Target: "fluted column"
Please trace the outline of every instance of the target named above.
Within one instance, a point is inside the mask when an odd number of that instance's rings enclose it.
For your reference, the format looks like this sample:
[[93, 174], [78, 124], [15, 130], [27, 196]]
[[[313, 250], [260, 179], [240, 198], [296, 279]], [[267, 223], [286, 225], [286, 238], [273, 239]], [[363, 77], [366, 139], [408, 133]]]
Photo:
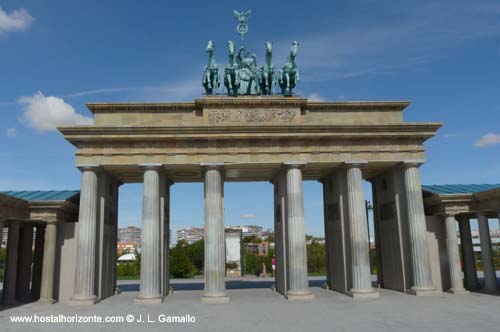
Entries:
[[20, 223], [19, 221], [9, 221], [6, 259], [2, 293], [2, 300], [3, 304], [8, 305], [16, 303], [16, 284], [17, 272], [18, 250], [19, 241]]
[[79, 219], [77, 226], [77, 246], [76, 269], [75, 285], [74, 294], [71, 300], [70, 304], [80, 304], [85, 305], [94, 304], [97, 299], [95, 286], [96, 235], [98, 202], [97, 198], [98, 188], [98, 177], [99, 167], [95, 165], [81, 166], [82, 177], [80, 197]]
[[29, 223], [23, 223], [21, 232], [18, 259], [18, 267], [16, 287], [16, 296], [18, 300], [23, 301], [27, 301], [31, 299], [30, 285], [31, 281], [31, 269], [33, 254], [32, 250], [33, 244], [33, 225]]
[[45, 232], [45, 224], [41, 223], [35, 224], [36, 231], [36, 235], [34, 251], [33, 264], [32, 278], [31, 289], [32, 296], [34, 300], [38, 300], [40, 297], [40, 293], [41, 281], [43, 262], [44, 244]]
[[477, 218], [479, 231], [481, 251], [481, 259], [483, 264], [484, 278], [484, 289], [489, 292], [496, 292], [498, 288], [495, 269], [492, 253], [492, 248], [489, 227], [487, 215], [483, 213], [478, 213]]
[[466, 289], [473, 291], [478, 289], [478, 282], [476, 270], [476, 266], [473, 248], [473, 244], [472, 240], [470, 222], [468, 217], [461, 217], [459, 224], [462, 252], [464, 271], [464, 276]]
[[160, 264], [161, 257], [160, 252], [160, 240], [161, 236], [160, 231], [161, 214], [160, 209], [160, 178], [161, 164], [149, 164], [147, 165], [141, 165], [144, 170], [144, 184], [142, 214], [142, 242], [141, 265], [140, 293], [136, 299], [136, 302], [145, 303], [160, 303], [164, 300], [161, 291], [161, 283], [160, 279], [161, 275]]
[[456, 229], [456, 220], [454, 215], [445, 215], [446, 241], [447, 249], [447, 253], [450, 273], [451, 287], [448, 291], [451, 293], [459, 294], [460, 293], [467, 293], [464, 288], [464, 286], [460, 262], [459, 248], [458, 243]]
[[223, 164], [217, 163], [202, 163], [202, 171], [204, 175], [204, 220], [205, 242], [205, 282], [203, 298], [204, 302], [227, 302], [229, 298], [226, 291], [225, 284], [225, 245], [224, 222], [224, 192], [223, 188], [224, 184], [224, 173]]
[[305, 300], [312, 299], [313, 296], [308, 287], [307, 257], [304, 218], [304, 206], [302, 182], [302, 167], [306, 164], [301, 162], [285, 162], [283, 166], [284, 168], [286, 180], [286, 213], [288, 229], [287, 239], [288, 245], [288, 285], [287, 298], [290, 300]]
[[378, 292], [374, 291], [371, 285], [371, 279], [369, 255], [368, 230], [365, 200], [363, 192], [362, 175], [361, 167], [365, 162], [350, 162], [346, 164], [346, 181], [348, 214], [348, 218], [350, 235], [349, 239], [351, 263], [351, 288], [347, 294], [354, 298], [373, 297], [378, 297]]
[[410, 243], [410, 248], [413, 279], [413, 284], [409, 292], [415, 295], [426, 295], [435, 292], [432, 279], [429, 257], [428, 253], [426, 224], [421, 186], [419, 174], [419, 170], [420, 162], [404, 162], [404, 177], [405, 191], [407, 203], [408, 223]]
[[57, 224], [53, 223], [48, 223], [45, 230], [44, 253], [43, 260], [42, 275], [40, 293], [40, 297], [39, 301], [42, 303], [51, 304], [55, 302], [53, 294], [54, 286], [54, 278], [56, 246], [57, 232]]

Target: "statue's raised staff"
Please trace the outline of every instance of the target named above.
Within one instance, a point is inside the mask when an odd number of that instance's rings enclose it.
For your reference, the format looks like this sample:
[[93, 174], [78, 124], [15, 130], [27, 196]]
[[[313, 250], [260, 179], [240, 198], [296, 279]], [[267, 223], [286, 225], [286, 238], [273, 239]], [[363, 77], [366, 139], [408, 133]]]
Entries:
[[297, 54], [298, 48], [298, 41], [294, 41], [291, 48], [287, 63], [283, 67], [280, 71], [278, 76], [279, 84], [281, 88], [283, 95], [287, 96], [291, 96], [293, 89], [299, 81], [299, 72], [295, 60]]
[[224, 74], [224, 84], [229, 96], [237, 96], [240, 83], [239, 76], [238, 65], [235, 59], [235, 47], [233, 41], [228, 41], [229, 60], [229, 64], [225, 67]]
[[215, 46], [213, 42], [209, 40], [206, 51], [209, 58], [208, 65], [204, 67], [203, 75], [202, 80], [202, 84], [204, 87], [207, 95], [211, 95], [216, 94], [216, 90], [220, 85], [219, 80], [218, 65], [216, 64], [215, 53]]
[[261, 67], [260, 72], [260, 79], [259, 81], [262, 95], [275, 95], [275, 67], [272, 63], [272, 42], [266, 42], [265, 45], [266, 52], [265, 57], [265, 64]]

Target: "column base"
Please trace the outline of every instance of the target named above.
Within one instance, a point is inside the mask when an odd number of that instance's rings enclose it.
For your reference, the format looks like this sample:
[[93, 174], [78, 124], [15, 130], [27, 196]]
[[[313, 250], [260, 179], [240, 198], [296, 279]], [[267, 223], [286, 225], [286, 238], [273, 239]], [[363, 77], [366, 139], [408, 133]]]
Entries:
[[354, 299], [370, 299], [379, 298], [380, 296], [379, 292], [374, 290], [375, 289], [369, 288], [371, 289], [352, 289], [347, 292], [346, 291], [346, 295]]
[[71, 298], [67, 303], [70, 305], [81, 306], [93, 305], [97, 303], [98, 301], [96, 296], [91, 296], [93, 297], [87, 297], [83, 298], [75, 297]]
[[5, 306], [9, 306], [17, 304], [19, 302], [15, 299], [11, 299], [13, 300], [4, 300], [0, 302], [1, 304]]
[[53, 299], [39, 299], [37, 302], [41, 304], [54, 304], [56, 301]]
[[308, 292], [295, 293], [291, 292], [286, 293], [285, 298], [290, 301], [311, 301], [314, 299], [314, 295], [310, 292], [306, 291]]
[[148, 297], [144, 297], [139, 295], [134, 299], [134, 303], [139, 304], [160, 304], [163, 302], [164, 298], [161, 296]]
[[456, 289], [450, 288], [452, 289], [447, 290], [448, 293], [460, 295], [469, 294], [470, 292], [465, 289]]
[[224, 295], [217, 295], [213, 296], [209, 295], [203, 295], [202, 300], [205, 303], [225, 303], [229, 302], [229, 296], [226, 294], [222, 294]]
[[407, 293], [411, 295], [420, 296], [436, 296], [442, 294], [442, 291], [432, 288], [412, 288], [408, 290], [407, 289]]

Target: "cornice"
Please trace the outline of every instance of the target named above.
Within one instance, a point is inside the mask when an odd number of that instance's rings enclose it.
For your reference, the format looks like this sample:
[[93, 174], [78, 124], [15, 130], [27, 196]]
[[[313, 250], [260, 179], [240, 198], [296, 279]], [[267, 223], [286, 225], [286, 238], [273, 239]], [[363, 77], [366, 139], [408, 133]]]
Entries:
[[86, 106], [93, 114], [100, 113], [130, 112], [131, 113], [152, 113], [160, 113], [172, 111], [177, 111], [182, 110], [187, 111], [191, 111], [195, 108], [195, 104], [191, 102], [187, 102], [185, 103], [87, 103]]
[[411, 103], [408, 101], [344, 101], [340, 102], [334, 101], [310, 101], [306, 98], [294, 97], [266, 96], [233, 97], [221, 96], [215, 96], [196, 99], [192, 102], [160, 103], [139, 102], [121, 103], [87, 103], [86, 106], [93, 114], [100, 113], [131, 112], [129, 113], [158, 113], [176, 111], [191, 111], [195, 109], [211, 108], [218, 107], [222, 108], [235, 107], [291, 107], [312, 110], [310, 111], [328, 110], [332, 111], [351, 110], [374, 111], [402, 111]]
[[310, 111], [319, 110], [333, 111], [346, 110], [350, 111], [354, 110], [371, 111], [401, 111], [410, 105], [410, 101], [357, 101], [335, 102], [319, 102], [307, 101], [307, 107]]
[[246, 138], [290, 138], [294, 139], [309, 138], [324, 138], [333, 137], [338, 138], [361, 139], [386, 138], [391, 139], [416, 139], [424, 141], [433, 136], [442, 124], [436, 123], [419, 123], [417, 124], [375, 125], [312, 125], [305, 126], [301, 125], [279, 126], [208, 126], [186, 127], [100, 127], [90, 126], [60, 127], [59, 129], [67, 140], [74, 142], [118, 140], [148, 140], [153, 141], [159, 139], [201, 139], [205, 138], [232, 139], [237, 137]]

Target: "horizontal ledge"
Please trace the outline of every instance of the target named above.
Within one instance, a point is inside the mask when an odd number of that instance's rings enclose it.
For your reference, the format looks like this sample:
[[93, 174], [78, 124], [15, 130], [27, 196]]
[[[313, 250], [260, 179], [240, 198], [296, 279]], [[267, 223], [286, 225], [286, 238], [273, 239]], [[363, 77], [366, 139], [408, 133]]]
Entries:
[[93, 113], [114, 112], [159, 112], [175, 110], [184, 110], [203, 109], [204, 107], [221, 106], [290, 106], [313, 109], [324, 109], [339, 110], [343, 109], [384, 110], [403, 110], [411, 103], [408, 101], [311, 101], [306, 98], [294, 97], [268, 96], [244, 96], [238, 97], [217, 96], [213, 97], [198, 98], [191, 102], [136, 102], [122, 103], [118, 102], [100, 103], [86, 103], [87, 108]]
[[366, 131], [377, 132], [392, 131], [396, 132], [409, 131], [435, 131], [441, 127], [442, 123], [431, 122], [427, 123], [411, 123], [393, 124], [375, 125], [371, 124], [323, 125], [289, 125], [285, 126], [269, 125], [227, 126], [220, 125], [206, 126], [193, 126], [189, 127], [169, 126], [122, 127], [114, 126], [99, 127], [97, 126], [62, 126], [57, 128], [64, 134], [71, 134], [78, 133], [87, 134], [91, 133], [106, 134], [110, 133], [117, 134], [123, 133], [127, 134], [132, 133], [145, 133], [149, 134], [160, 133], [193, 133], [197, 134], [210, 133], [277, 133], [297, 133], [352, 132], [362, 132]]

